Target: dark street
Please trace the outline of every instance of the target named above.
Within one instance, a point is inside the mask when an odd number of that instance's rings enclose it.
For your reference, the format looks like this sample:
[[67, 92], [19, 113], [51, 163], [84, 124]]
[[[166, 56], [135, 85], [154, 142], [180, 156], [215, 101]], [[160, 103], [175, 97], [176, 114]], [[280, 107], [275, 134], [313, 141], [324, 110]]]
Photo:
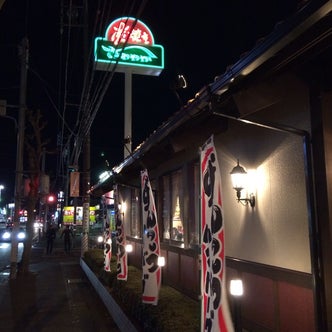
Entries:
[[0, 331], [6, 332], [13, 331], [88, 331], [119, 331], [115, 323], [83, 272], [79, 264], [80, 254], [80, 237], [76, 236], [74, 247], [69, 255], [64, 253], [63, 241], [58, 235], [55, 241], [54, 249], [51, 255], [45, 255], [45, 244], [43, 240], [33, 248], [30, 267], [31, 275], [11, 280], [5, 277], [7, 271], [3, 270], [0, 287]]

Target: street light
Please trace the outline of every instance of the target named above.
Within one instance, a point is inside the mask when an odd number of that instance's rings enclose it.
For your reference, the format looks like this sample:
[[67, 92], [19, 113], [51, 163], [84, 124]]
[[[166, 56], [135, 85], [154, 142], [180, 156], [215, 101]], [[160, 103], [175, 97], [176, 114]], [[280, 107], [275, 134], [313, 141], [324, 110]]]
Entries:
[[0, 185], [0, 203], [2, 201], [1, 192], [4, 188], [5, 189], [4, 185]]

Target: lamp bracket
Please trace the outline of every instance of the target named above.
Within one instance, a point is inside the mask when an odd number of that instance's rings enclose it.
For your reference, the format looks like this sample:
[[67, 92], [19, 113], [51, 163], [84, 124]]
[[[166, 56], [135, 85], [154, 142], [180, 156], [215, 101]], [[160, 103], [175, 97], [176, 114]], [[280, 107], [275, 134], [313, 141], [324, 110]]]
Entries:
[[252, 208], [255, 207], [255, 200], [256, 202], [255, 195], [250, 193], [249, 198], [238, 198], [238, 202], [239, 202], [243, 205], [247, 205], [249, 204]]

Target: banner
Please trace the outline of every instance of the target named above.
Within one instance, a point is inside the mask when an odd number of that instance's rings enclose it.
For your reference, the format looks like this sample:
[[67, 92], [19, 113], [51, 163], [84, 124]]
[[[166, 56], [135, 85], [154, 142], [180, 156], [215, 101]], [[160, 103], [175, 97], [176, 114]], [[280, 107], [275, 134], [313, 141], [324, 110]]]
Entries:
[[225, 275], [225, 239], [222, 208], [220, 171], [212, 135], [202, 148], [201, 153], [201, 201], [202, 243], [201, 247], [202, 265], [201, 290], [202, 295], [201, 316], [201, 331], [218, 332], [230, 332], [234, 331], [228, 304]]
[[104, 270], [107, 272], [111, 272], [111, 266], [112, 248], [112, 243], [111, 234], [108, 228], [104, 233]]
[[141, 185], [143, 217], [143, 260], [142, 265], [143, 275], [142, 279], [143, 285], [143, 289], [142, 302], [157, 305], [158, 303], [159, 292], [161, 283], [161, 268], [158, 264], [158, 258], [160, 254], [160, 244], [156, 210], [154, 198], [147, 171], [147, 170], [141, 171]]
[[75, 171], [74, 171], [70, 173], [70, 196], [73, 197], [79, 197], [80, 191], [80, 173]]
[[127, 280], [128, 272], [127, 253], [125, 249], [126, 243], [126, 239], [124, 226], [123, 221], [124, 223], [124, 214], [120, 211], [119, 206], [120, 202], [119, 197], [119, 193], [116, 185], [114, 188], [114, 196], [116, 211], [115, 219], [116, 219], [115, 223], [117, 234], [116, 238], [117, 250], [117, 280]]

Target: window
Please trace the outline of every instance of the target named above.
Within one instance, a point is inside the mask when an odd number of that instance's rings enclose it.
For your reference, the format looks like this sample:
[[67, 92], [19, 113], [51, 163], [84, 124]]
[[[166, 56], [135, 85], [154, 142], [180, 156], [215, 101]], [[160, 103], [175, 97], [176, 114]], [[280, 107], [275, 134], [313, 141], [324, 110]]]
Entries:
[[172, 202], [171, 206], [172, 210], [172, 226], [171, 239], [174, 240], [183, 241], [184, 231], [183, 227], [182, 206], [183, 208], [182, 200], [183, 196], [182, 191], [182, 171], [178, 171], [171, 174], [171, 196]]
[[170, 239], [170, 205], [171, 207], [170, 200], [171, 195], [170, 190], [170, 176], [167, 175], [162, 177], [162, 210], [163, 230], [163, 238], [166, 239]]
[[131, 222], [130, 233], [131, 231], [131, 236], [138, 238], [142, 238], [142, 228], [140, 215], [141, 215], [140, 191], [138, 188], [133, 188], [135, 189], [131, 189], [131, 219], [130, 217]]
[[180, 170], [175, 171], [165, 175], [160, 178], [160, 194], [161, 222], [163, 241], [168, 241], [174, 244], [181, 244], [182, 247], [186, 242], [189, 247], [194, 248], [199, 245], [199, 233], [200, 227], [199, 223], [200, 217], [200, 204], [199, 200], [200, 184], [200, 166], [198, 161], [186, 165]]
[[199, 223], [200, 219], [200, 166], [198, 163], [194, 163], [190, 169], [189, 176], [189, 223], [188, 227], [189, 237], [189, 246], [193, 247], [199, 245], [199, 235], [200, 227]]
[[178, 170], [162, 177], [162, 190], [163, 194], [162, 203], [162, 219], [164, 228], [163, 231], [163, 238], [166, 240], [172, 239], [171, 240], [183, 242], [184, 238], [183, 211], [183, 204], [182, 200], [183, 196], [182, 171]]

